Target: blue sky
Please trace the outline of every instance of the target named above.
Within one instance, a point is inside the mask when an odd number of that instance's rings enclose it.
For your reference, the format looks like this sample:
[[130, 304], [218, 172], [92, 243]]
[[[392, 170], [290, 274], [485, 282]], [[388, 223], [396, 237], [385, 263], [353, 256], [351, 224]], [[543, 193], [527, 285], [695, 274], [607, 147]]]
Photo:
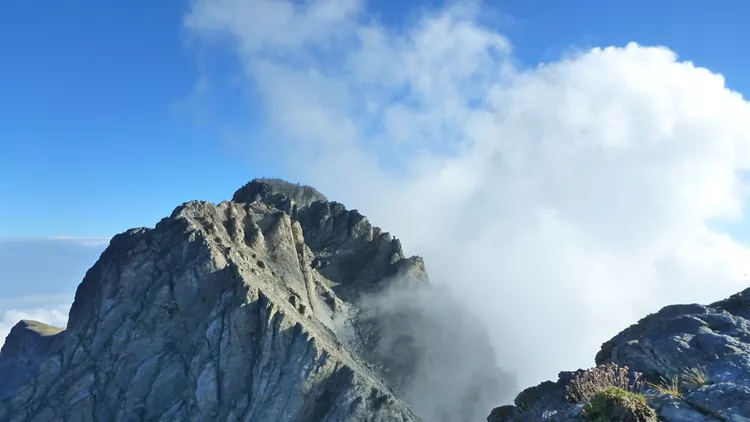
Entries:
[[[218, 201], [230, 197], [233, 190], [252, 177], [263, 175], [285, 175], [280, 163], [247, 153], [253, 144], [238, 150], [231, 145], [232, 134], [254, 131], [257, 107], [236, 86], [237, 63], [224, 51], [210, 51], [191, 46], [181, 22], [189, 3], [173, 0], [160, 1], [94, 2], [76, 0], [64, 2], [10, 2], [0, 15], [1, 61], [0, 79], [0, 237], [77, 236], [109, 236], [133, 226], [151, 226], [181, 202], [196, 198]], [[726, 75], [728, 86], [743, 93], [750, 91], [749, 60], [743, 40], [749, 39], [750, 3], [739, 1], [720, 2], [636, 1], [625, 2], [516, 0], [489, 2], [505, 15], [494, 22], [512, 40], [517, 59], [527, 66], [556, 59], [571, 46], [623, 45], [632, 40], [647, 45], [667, 45], [683, 58]], [[424, 2], [373, 1], [370, 7], [391, 25], [403, 25], [412, 10], [429, 4]], [[209, 91], [196, 96], [194, 92], [202, 73], [213, 76]], [[259, 134], [256, 140], [259, 147], [273, 140]]]

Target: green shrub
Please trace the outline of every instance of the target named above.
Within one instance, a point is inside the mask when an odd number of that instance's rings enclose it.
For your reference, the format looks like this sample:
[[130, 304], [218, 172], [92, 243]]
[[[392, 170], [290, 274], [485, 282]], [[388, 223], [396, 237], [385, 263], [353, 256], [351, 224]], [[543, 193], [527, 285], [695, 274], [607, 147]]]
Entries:
[[630, 391], [617, 387], [608, 387], [596, 393], [588, 400], [584, 406], [584, 416], [586, 420], [593, 422], [609, 422], [613, 421], [626, 422], [657, 422], [656, 412], [648, 404], [643, 394]]

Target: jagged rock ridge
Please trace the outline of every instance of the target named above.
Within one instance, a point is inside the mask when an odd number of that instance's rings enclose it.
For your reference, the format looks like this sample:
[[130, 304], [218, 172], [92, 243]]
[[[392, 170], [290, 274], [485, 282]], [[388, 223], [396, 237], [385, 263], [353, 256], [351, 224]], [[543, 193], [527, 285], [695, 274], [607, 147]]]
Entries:
[[[257, 179], [237, 191], [232, 201], [218, 204], [196, 201], [185, 203], [151, 229], [133, 229], [116, 236], [78, 287], [66, 330], [57, 332], [25, 321], [14, 329], [0, 354], [0, 369], [16, 375], [0, 381], [0, 421], [119, 421], [142, 420], [167, 421], [417, 421], [421, 419], [402, 397], [422, 379], [415, 374], [426, 352], [418, 345], [405, 346], [396, 360], [382, 347], [386, 340], [401, 343], [423, 328], [403, 319], [415, 314], [415, 309], [384, 315], [364, 311], [360, 300], [394, 289], [418, 289], [428, 283], [423, 260], [405, 257], [399, 240], [371, 225], [362, 214], [331, 201], [311, 188], [273, 179]], [[457, 391], [458, 407], [477, 401], [479, 386], [473, 386], [470, 398]], [[491, 380], [484, 398], [496, 394], [497, 380]], [[462, 420], [448, 410], [435, 420]], [[19, 359], [18, 347], [32, 350], [28, 359]], [[482, 370], [494, 369], [494, 361], [482, 363]], [[422, 415], [432, 418], [433, 412], [422, 406]], [[384, 335], [386, 326], [401, 329]]]

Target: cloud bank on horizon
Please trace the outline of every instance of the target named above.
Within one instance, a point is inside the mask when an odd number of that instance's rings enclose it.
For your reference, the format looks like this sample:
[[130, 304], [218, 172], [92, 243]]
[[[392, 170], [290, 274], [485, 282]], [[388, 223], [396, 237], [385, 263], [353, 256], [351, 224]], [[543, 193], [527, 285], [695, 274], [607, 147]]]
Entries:
[[487, 324], [502, 367], [517, 370], [521, 387], [554, 377], [561, 370], [591, 366], [600, 344], [642, 316], [672, 302], [712, 302], [745, 288], [750, 249], [714, 227], [716, 222], [743, 220], [747, 186], [743, 175], [750, 165], [750, 104], [726, 87], [722, 76], [684, 61], [666, 47], [647, 47], [636, 44], [579, 51], [533, 68], [520, 68], [514, 59], [512, 41], [483, 21], [487, 15], [479, 3], [463, 1], [441, 9], [428, 10], [400, 29], [384, 26], [375, 19], [364, 2], [353, 0], [324, 0], [300, 2], [285, 0], [195, 0], [183, 22], [193, 40], [208, 46], [232, 46], [246, 79], [264, 106], [266, 123], [276, 136], [274, 148], [287, 161], [288, 175], [313, 185], [327, 195], [364, 211], [373, 222], [400, 236], [407, 251], [424, 256], [434, 282], [450, 286]]
[[89, 268], [93, 265], [110, 240], [99, 238], [50, 237], [48, 238], [0, 238], [0, 285], [2, 289], [0, 300], [0, 349], [9, 332], [20, 320], [27, 319], [35, 320], [58, 327], [66, 327], [68, 314], [76, 288]]

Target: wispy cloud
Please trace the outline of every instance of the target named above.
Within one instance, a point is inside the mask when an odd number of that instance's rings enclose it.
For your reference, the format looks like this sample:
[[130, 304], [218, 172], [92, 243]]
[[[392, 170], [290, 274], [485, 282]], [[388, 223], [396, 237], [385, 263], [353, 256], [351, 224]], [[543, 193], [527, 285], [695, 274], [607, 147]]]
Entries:
[[276, 150], [284, 155], [291, 176], [317, 186], [330, 197], [362, 210], [374, 221], [402, 238], [407, 250], [425, 256], [433, 281], [451, 286], [488, 323], [501, 365], [518, 371], [523, 385], [554, 377], [559, 370], [589, 366], [600, 344], [645, 313], [673, 302], [709, 302], [746, 287], [750, 251], [729, 236], [711, 229], [713, 221], [743, 221], [747, 187], [742, 175], [750, 166], [750, 106], [740, 95], [727, 89], [722, 76], [680, 60], [670, 49], [633, 44], [570, 53], [556, 61], [526, 70], [516, 66], [510, 40], [482, 22], [483, 10], [477, 3], [460, 3], [425, 13], [401, 30], [380, 25], [363, 3], [348, 0], [288, 1], [196, 0], [184, 23], [198, 41], [233, 45], [246, 75], [268, 114], [268, 125], [276, 134]]

